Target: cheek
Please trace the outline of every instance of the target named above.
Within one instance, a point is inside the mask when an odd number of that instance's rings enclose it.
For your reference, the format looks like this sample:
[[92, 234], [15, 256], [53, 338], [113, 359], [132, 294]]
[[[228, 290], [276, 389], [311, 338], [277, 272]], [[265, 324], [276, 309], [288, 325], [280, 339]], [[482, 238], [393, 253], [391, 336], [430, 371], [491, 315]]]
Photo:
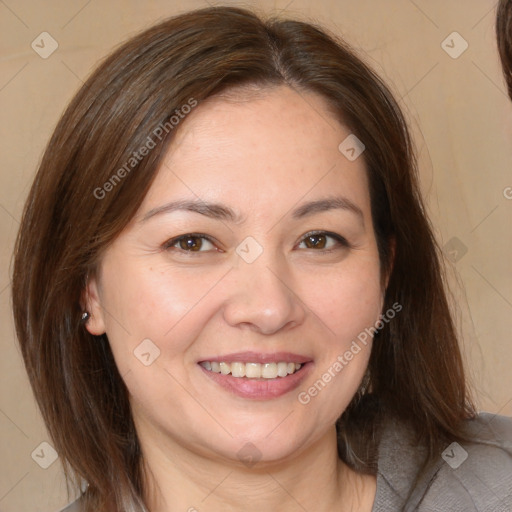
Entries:
[[210, 292], [222, 279], [226, 269], [217, 269], [207, 272], [174, 267], [161, 263], [153, 265], [132, 264], [120, 261], [114, 268], [111, 264], [105, 265], [104, 293], [102, 295], [102, 304], [105, 314], [108, 335], [117, 363], [132, 366], [134, 351], [143, 340], [149, 339], [168, 357], [179, 354], [185, 350], [199, 333], [214, 309]]
[[355, 338], [364, 329], [374, 325], [378, 319], [383, 303], [383, 294], [380, 283], [380, 273], [378, 260], [370, 259], [364, 261], [356, 261], [341, 267], [339, 271], [335, 272], [330, 269], [315, 269], [315, 273], [303, 280], [303, 300], [322, 322], [326, 330], [340, 347]]
[[367, 367], [372, 347], [372, 329], [377, 321], [381, 312], [383, 296], [380, 284], [380, 272], [378, 259], [369, 258], [365, 261], [359, 260], [347, 265], [339, 272], [315, 272], [315, 277], [310, 279], [307, 288], [310, 292], [304, 294], [305, 300], [319, 321], [319, 334], [324, 333], [316, 341], [318, 348], [318, 357], [313, 377], [308, 381], [308, 387], [303, 387], [298, 397], [299, 403], [312, 411], [319, 422], [323, 424], [333, 424], [351, 401], [360, 384]]

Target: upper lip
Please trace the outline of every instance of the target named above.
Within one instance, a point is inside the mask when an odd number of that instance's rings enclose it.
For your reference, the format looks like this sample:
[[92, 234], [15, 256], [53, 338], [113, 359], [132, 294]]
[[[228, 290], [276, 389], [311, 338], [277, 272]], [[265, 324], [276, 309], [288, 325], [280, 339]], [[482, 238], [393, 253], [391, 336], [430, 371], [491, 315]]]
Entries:
[[203, 358], [199, 362], [209, 361], [210, 362], [224, 362], [228, 363], [235, 362], [254, 362], [263, 364], [264, 363], [292, 362], [301, 364], [306, 363], [312, 360], [312, 358], [298, 354], [287, 352], [279, 352], [265, 353], [250, 351], [240, 352], [211, 357]]

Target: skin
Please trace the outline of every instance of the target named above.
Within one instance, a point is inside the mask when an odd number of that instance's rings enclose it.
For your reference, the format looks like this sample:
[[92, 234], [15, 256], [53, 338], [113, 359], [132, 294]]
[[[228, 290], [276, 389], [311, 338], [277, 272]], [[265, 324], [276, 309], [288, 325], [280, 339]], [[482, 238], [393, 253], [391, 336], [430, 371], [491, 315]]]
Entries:
[[[87, 304], [92, 316], [86, 327], [93, 334], [107, 333], [117, 365], [130, 393], [133, 415], [144, 456], [147, 498], [152, 512], [195, 510], [224, 511], [371, 510], [376, 490], [376, 478], [355, 473], [337, 457], [335, 423], [358, 389], [370, 356], [371, 341], [305, 406], [298, 401], [297, 394], [309, 388], [346, 352], [357, 335], [377, 322], [383, 303], [379, 258], [371, 216], [369, 192], [363, 156], [351, 162], [337, 148], [351, 132], [335, 119], [320, 96], [281, 87], [221, 96], [202, 103], [181, 124], [163, 164], [137, 215], [106, 251], [95, 276], [87, 285]], [[239, 397], [215, 384], [201, 369], [197, 362], [214, 356], [249, 350], [268, 353], [282, 351], [306, 355], [313, 361], [310, 372], [297, 389], [273, 399], [256, 400]], [[150, 211], [176, 199], [199, 199], [226, 205], [242, 218], [237, 222], [213, 219], [196, 212], [180, 211], [158, 214], [144, 221]], [[347, 209], [330, 209], [294, 220], [292, 212], [306, 202], [341, 195], [361, 209], [361, 216]], [[195, 252], [185, 250], [178, 244], [166, 249], [166, 241], [188, 233], [203, 233], [213, 238]], [[250, 235], [264, 250], [254, 262], [248, 264], [235, 252], [238, 245]], [[160, 356], [147, 367], [133, 354], [138, 345], [148, 337], [160, 351]], [[330, 231], [347, 238], [349, 248], [327, 237], [316, 246], [306, 236], [312, 230]], [[257, 464], [249, 468], [236, 454], [249, 442], [257, 448]], [[331, 253], [322, 253], [323, 242]]]

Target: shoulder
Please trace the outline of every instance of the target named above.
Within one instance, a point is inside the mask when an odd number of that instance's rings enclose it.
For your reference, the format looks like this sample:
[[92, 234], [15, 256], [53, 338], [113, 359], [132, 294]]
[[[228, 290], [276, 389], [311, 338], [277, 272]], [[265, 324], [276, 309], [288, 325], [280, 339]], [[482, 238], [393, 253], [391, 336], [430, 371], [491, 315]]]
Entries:
[[[474, 419], [467, 422], [466, 429], [474, 442], [460, 444], [452, 443], [445, 450], [442, 455], [443, 462], [431, 490], [440, 490], [455, 503], [462, 502], [466, 504], [464, 511], [468, 510], [496, 512], [510, 512], [512, 508], [512, 418], [485, 413], [481, 413]], [[440, 502], [439, 496], [432, 495], [431, 503], [436, 503]]]
[[466, 422], [465, 428], [472, 441], [465, 443], [450, 443], [421, 479], [417, 479], [426, 455], [425, 448], [414, 443], [414, 436], [404, 425], [394, 420], [388, 421], [384, 429], [379, 449], [377, 491], [374, 512], [399, 509], [435, 512], [449, 510], [453, 512], [504, 512], [512, 510], [512, 418], [485, 413], [481, 413], [473, 419]]

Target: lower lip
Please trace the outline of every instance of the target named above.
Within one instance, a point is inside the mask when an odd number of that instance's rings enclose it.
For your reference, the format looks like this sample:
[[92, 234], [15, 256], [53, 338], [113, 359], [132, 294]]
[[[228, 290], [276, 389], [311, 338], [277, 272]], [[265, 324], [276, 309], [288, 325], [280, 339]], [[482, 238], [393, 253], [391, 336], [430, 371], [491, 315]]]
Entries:
[[225, 389], [240, 397], [257, 400], [267, 400], [279, 397], [297, 388], [309, 373], [312, 366], [312, 361], [302, 365], [299, 370], [285, 377], [278, 377], [274, 379], [251, 379], [244, 377], [234, 377], [230, 374], [226, 375], [207, 370], [203, 366], [199, 365], [204, 374]]

